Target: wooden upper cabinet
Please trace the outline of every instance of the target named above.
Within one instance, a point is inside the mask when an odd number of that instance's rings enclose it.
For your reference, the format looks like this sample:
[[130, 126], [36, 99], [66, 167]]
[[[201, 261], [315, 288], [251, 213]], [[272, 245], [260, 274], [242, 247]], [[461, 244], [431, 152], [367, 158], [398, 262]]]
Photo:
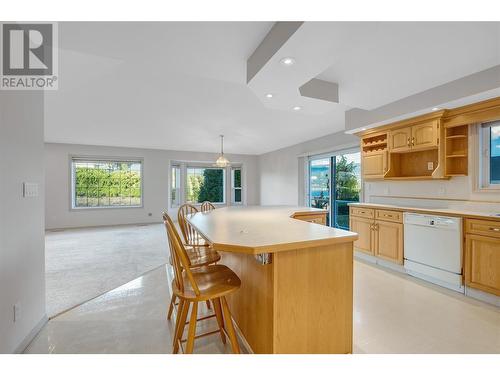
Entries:
[[396, 129], [389, 132], [389, 146], [390, 152], [401, 152], [416, 151], [422, 149], [426, 149], [433, 148], [438, 146], [438, 120], [434, 120], [412, 126]]
[[376, 152], [371, 152], [363, 155], [363, 165], [362, 169], [364, 178], [382, 178], [387, 170], [387, 151], [378, 151]]
[[417, 125], [411, 127], [411, 146], [413, 150], [420, 149], [425, 149], [438, 146], [438, 120], [428, 122]]
[[389, 134], [389, 150], [392, 152], [400, 152], [409, 151], [411, 148], [412, 127], [405, 127], [407, 128], [402, 128], [390, 131]]

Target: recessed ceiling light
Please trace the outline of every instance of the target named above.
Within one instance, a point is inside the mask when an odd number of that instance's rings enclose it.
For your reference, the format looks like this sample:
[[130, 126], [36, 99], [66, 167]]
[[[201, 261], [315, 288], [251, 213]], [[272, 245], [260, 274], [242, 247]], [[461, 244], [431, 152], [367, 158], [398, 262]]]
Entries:
[[302, 107], [298, 106], [297, 106], [293, 107], [294, 112], [295, 111], [298, 111], [302, 109]]
[[291, 57], [286, 57], [280, 60], [281, 64], [285, 65], [286, 66], [290, 66], [294, 64], [295, 62], [295, 60]]
[[363, 131], [365, 131], [367, 129], [363, 127], [363, 128], [360, 129]]
[[436, 111], [440, 109], [439, 107], [436, 107], [432, 108], [432, 111]]
[[266, 95], [267, 98], [272, 98], [273, 96], [273, 94], [269, 93], [267, 94]]

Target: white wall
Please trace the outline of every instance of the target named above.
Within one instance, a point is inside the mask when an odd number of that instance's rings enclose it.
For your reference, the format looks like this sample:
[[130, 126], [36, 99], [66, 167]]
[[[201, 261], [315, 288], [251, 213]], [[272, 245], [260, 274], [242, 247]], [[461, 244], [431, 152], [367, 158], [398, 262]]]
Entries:
[[304, 166], [306, 155], [311, 155], [318, 154], [342, 148], [347, 148], [359, 145], [359, 140], [356, 136], [340, 133], [329, 134], [329, 135], [265, 154], [259, 155], [260, 187], [260, 204], [265, 205], [304, 205]]
[[[0, 353], [11, 353], [22, 348], [45, 321], [44, 227], [43, 146], [43, 112], [44, 98], [41, 92], [0, 91]], [[39, 183], [39, 197], [22, 198], [22, 182]], [[19, 316], [15, 323], [13, 317], [13, 304], [19, 304]]]
[[[161, 222], [161, 212], [168, 208], [170, 161], [196, 161], [213, 163], [218, 155], [214, 153], [208, 153], [173, 151], [95, 146], [46, 143], [45, 148], [46, 192], [46, 229], [107, 225]], [[71, 210], [70, 189], [70, 156], [122, 157], [143, 158], [143, 208], [118, 208]], [[259, 200], [258, 167], [257, 157], [249, 155], [228, 155], [229, 160], [234, 163], [241, 163], [243, 167], [243, 174], [244, 194], [247, 204], [258, 204]], [[172, 214], [176, 211], [170, 210]]]

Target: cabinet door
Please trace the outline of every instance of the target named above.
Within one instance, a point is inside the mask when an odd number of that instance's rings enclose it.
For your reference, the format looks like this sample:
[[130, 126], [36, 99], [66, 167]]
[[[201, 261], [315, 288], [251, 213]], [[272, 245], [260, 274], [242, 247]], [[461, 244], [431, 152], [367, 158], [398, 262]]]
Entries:
[[362, 168], [363, 172], [363, 177], [368, 178], [382, 178], [387, 170], [387, 155], [386, 151], [381, 151], [379, 152], [374, 152], [366, 153], [363, 157], [363, 164]]
[[406, 127], [408, 128], [403, 128], [394, 130], [389, 132], [389, 147], [391, 152], [400, 152], [407, 151], [411, 149], [411, 127]]
[[375, 255], [379, 257], [399, 264], [403, 264], [403, 225], [404, 224], [384, 221], [376, 221], [375, 226], [376, 237], [375, 248]]
[[350, 231], [358, 233], [359, 237], [354, 243], [354, 247], [358, 250], [374, 255], [374, 231], [372, 230], [372, 226], [374, 223], [374, 220], [360, 217], [350, 217]]
[[437, 147], [438, 143], [438, 133], [437, 128], [438, 124], [437, 121], [433, 121], [414, 126], [410, 129], [412, 130], [411, 139], [412, 149], [424, 149], [433, 147]]
[[485, 291], [500, 296], [500, 239], [485, 236], [471, 235], [466, 235], [466, 242], [465, 275], [465, 282], [467, 286]]

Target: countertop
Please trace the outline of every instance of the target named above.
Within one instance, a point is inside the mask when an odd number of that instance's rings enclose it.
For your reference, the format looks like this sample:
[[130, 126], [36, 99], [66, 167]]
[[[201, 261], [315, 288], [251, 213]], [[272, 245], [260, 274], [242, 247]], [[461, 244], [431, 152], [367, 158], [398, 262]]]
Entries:
[[496, 216], [500, 213], [492, 212], [486, 212], [466, 210], [455, 209], [445, 208], [424, 208], [405, 206], [385, 204], [365, 203], [350, 203], [349, 206], [355, 206], [379, 209], [386, 209], [410, 212], [422, 213], [427, 214], [433, 214], [449, 216], [467, 217], [472, 218], [484, 219], [500, 221], [500, 216]]
[[201, 235], [211, 242], [216, 250], [254, 254], [269, 253], [321, 246], [355, 241], [358, 237], [357, 233], [329, 227], [292, 218], [293, 214], [322, 213], [327, 211], [306, 207], [282, 206], [248, 206], [236, 207], [232, 206], [216, 209], [205, 213], [201, 212], [188, 216], [187, 220], [192, 224]]

